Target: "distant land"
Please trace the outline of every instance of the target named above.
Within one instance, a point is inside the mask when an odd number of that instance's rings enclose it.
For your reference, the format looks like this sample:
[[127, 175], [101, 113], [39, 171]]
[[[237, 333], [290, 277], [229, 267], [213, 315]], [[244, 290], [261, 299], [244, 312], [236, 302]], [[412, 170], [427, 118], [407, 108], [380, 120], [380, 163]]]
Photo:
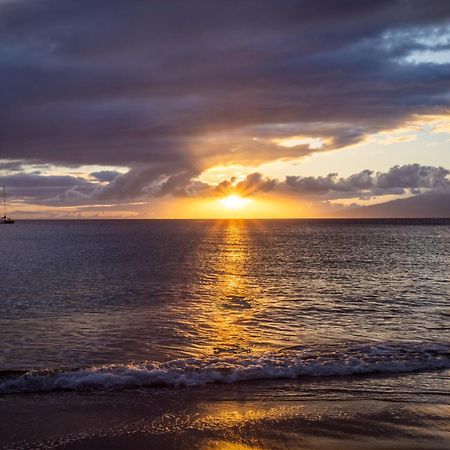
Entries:
[[373, 205], [346, 209], [335, 213], [335, 217], [350, 218], [450, 218], [450, 194], [423, 194], [405, 199], [399, 199]]

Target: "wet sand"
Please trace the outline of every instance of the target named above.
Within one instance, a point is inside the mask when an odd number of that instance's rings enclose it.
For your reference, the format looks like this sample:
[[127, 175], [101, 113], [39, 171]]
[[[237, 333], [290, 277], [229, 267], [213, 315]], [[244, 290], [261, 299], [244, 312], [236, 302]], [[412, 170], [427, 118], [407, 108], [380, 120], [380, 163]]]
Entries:
[[448, 449], [450, 444], [450, 406], [446, 394], [429, 392], [427, 397], [412, 396], [406, 392], [402, 401], [397, 398], [389, 399], [389, 392], [375, 401], [372, 394], [364, 394], [360, 384], [383, 384], [383, 379], [365, 381], [346, 381], [350, 385], [358, 383], [353, 392], [345, 388], [345, 394], [333, 394], [333, 386], [342, 385], [342, 381], [323, 382], [328, 392], [317, 390], [315, 395], [303, 395], [311, 390], [311, 385], [292, 381], [288, 382], [205, 386], [198, 388], [164, 389], [144, 389], [114, 392], [98, 392], [13, 395], [0, 398], [0, 432], [2, 449], [38, 449], [57, 448], [74, 450], [89, 449], [231, 449], [390, 449]]

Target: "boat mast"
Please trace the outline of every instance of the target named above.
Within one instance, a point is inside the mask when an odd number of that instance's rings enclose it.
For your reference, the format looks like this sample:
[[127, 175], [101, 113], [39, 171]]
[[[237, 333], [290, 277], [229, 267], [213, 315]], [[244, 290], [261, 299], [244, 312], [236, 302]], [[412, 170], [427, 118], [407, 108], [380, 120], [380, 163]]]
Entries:
[[4, 206], [3, 204], [4, 208], [4, 216], [6, 219], [6, 200], [5, 185], [3, 185], [3, 198], [4, 202], [3, 200]]

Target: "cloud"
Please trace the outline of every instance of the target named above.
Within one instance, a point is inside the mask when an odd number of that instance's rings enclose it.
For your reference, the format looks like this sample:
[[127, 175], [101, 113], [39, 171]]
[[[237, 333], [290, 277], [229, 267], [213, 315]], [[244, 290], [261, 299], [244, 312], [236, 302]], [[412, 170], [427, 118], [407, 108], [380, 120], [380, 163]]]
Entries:
[[23, 170], [23, 162], [19, 161], [3, 161], [5, 162], [0, 162], [0, 171], [5, 172], [19, 172]]
[[114, 180], [117, 176], [121, 174], [122, 173], [117, 171], [111, 170], [101, 170], [103, 171], [98, 171], [90, 173], [90, 176], [96, 179], [101, 182], [110, 182]]
[[450, 171], [442, 167], [422, 166], [418, 164], [409, 164], [411, 165], [396, 166], [392, 167], [387, 173], [377, 173], [375, 180], [375, 189], [403, 188], [408, 189], [420, 189], [422, 188], [436, 190], [447, 190], [450, 185], [450, 181], [448, 178]]
[[160, 163], [149, 166], [133, 168], [126, 173], [118, 175], [109, 183], [105, 186], [98, 186], [91, 194], [92, 199], [98, 201], [132, 201], [152, 197], [158, 194], [162, 195], [171, 191], [175, 192], [178, 185], [185, 180], [185, 184], [199, 174], [193, 169], [185, 171], [182, 161], [169, 163]]
[[376, 172], [365, 170], [345, 178], [332, 173], [324, 177], [313, 177], [287, 176], [284, 185], [287, 190], [303, 196], [322, 196], [328, 199], [338, 199], [359, 197], [365, 199], [382, 195], [411, 193], [416, 194], [424, 192], [450, 192], [450, 181], [448, 177], [450, 171], [441, 167], [424, 166], [417, 164], [409, 164], [390, 168], [387, 172]]
[[[160, 195], [179, 189], [190, 177], [219, 162], [253, 165], [281, 158], [295, 158], [315, 152], [341, 148], [361, 141], [369, 134], [399, 126], [414, 114], [448, 114], [450, 103], [449, 63], [408, 63], [408, 56], [421, 51], [446, 50], [448, 41], [423, 37], [449, 35], [450, 10], [446, 0], [425, 3], [417, 0], [365, 2], [321, 0], [312, 3], [290, 0], [281, 2], [265, 1], [208, 2], [204, 1], [145, 2], [134, 0], [92, 0], [88, 2], [51, 0], [19, 1], [0, 4], [0, 158], [64, 165], [121, 165], [132, 169], [125, 175], [99, 175], [108, 186], [96, 186], [91, 198], [121, 200], [144, 197], [162, 182]], [[303, 135], [310, 141], [291, 147], [284, 147], [275, 141]], [[321, 189], [334, 180], [302, 181]], [[327, 144], [317, 147], [317, 139]], [[198, 183], [194, 192], [204, 189]]]
[[234, 178], [223, 181], [215, 186], [203, 187], [202, 195], [226, 196], [232, 194], [237, 194], [243, 196], [249, 196], [273, 191], [277, 194], [293, 195], [304, 198], [308, 198], [323, 202], [335, 199], [358, 198], [364, 199], [393, 194], [400, 195], [406, 193], [415, 194], [426, 193], [450, 193], [450, 171], [442, 167], [425, 166], [416, 164], [391, 167], [387, 172], [374, 172], [370, 170], [365, 170], [347, 177], [340, 177], [335, 172], [324, 176], [288, 176], [282, 181], [265, 177], [259, 173], [250, 174], [243, 181], [238, 181]]
[[81, 196], [86, 196], [94, 189], [96, 185], [80, 177], [61, 175], [42, 175], [39, 173], [22, 173], [0, 176], [0, 185], [7, 186], [9, 198], [13, 200], [24, 199], [29, 202], [37, 203], [44, 202], [49, 202], [49, 199], [61, 197], [61, 203], [63, 197], [68, 197], [73, 196], [75, 191], [79, 192]]
[[157, 166], [131, 170], [124, 174], [118, 174], [109, 182], [103, 182], [103, 175], [99, 175], [102, 182], [87, 180], [82, 177], [46, 175], [35, 173], [20, 173], [0, 177], [0, 185], [6, 184], [11, 202], [20, 200], [26, 203], [53, 206], [73, 206], [111, 204], [124, 204], [137, 201], [143, 202], [160, 197], [188, 197], [193, 198], [222, 197], [234, 194], [245, 197], [263, 195], [292, 196], [323, 204], [331, 200], [354, 198], [367, 199], [387, 195], [434, 193], [450, 193], [450, 171], [442, 167], [425, 166], [417, 164], [409, 164], [390, 168], [387, 172], [362, 171], [347, 177], [340, 177], [334, 173], [323, 176], [286, 176], [284, 180], [269, 178], [258, 172], [250, 174], [240, 181], [234, 177], [214, 185], [200, 181], [196, 178], [200, 173], [193, 168], [189, 170], [180, 170], [173, 176], [173, 166], [163, 167]]

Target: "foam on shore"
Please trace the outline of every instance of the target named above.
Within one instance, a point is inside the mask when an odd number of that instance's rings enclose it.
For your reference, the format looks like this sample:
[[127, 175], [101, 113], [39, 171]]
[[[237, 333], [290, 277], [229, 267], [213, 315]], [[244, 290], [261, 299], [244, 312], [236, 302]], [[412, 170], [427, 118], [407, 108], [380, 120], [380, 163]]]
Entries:
[[72, 370], [19, 371], [5, 371], [0, 374], [0, 394], [49, 392], [64, 390], [104, 390], [146, 386], [164, 386], [168, 387], [197, 386], [214, 383], [232, 383], [247, 380], [282, 379], [292, 379], [300, 377], [326, 377], [349, 376], [367, 374], [391, 374], [450, 368], [450, 343], [384, 343], [380, 344], [353, 344], [344, 346], [328, 347], [315, 346], [307, 347], [292, 347], [281, 352], [255, 356], [240, 356], [178, 359], [167, 362], [150, 362], [97, 366]]

